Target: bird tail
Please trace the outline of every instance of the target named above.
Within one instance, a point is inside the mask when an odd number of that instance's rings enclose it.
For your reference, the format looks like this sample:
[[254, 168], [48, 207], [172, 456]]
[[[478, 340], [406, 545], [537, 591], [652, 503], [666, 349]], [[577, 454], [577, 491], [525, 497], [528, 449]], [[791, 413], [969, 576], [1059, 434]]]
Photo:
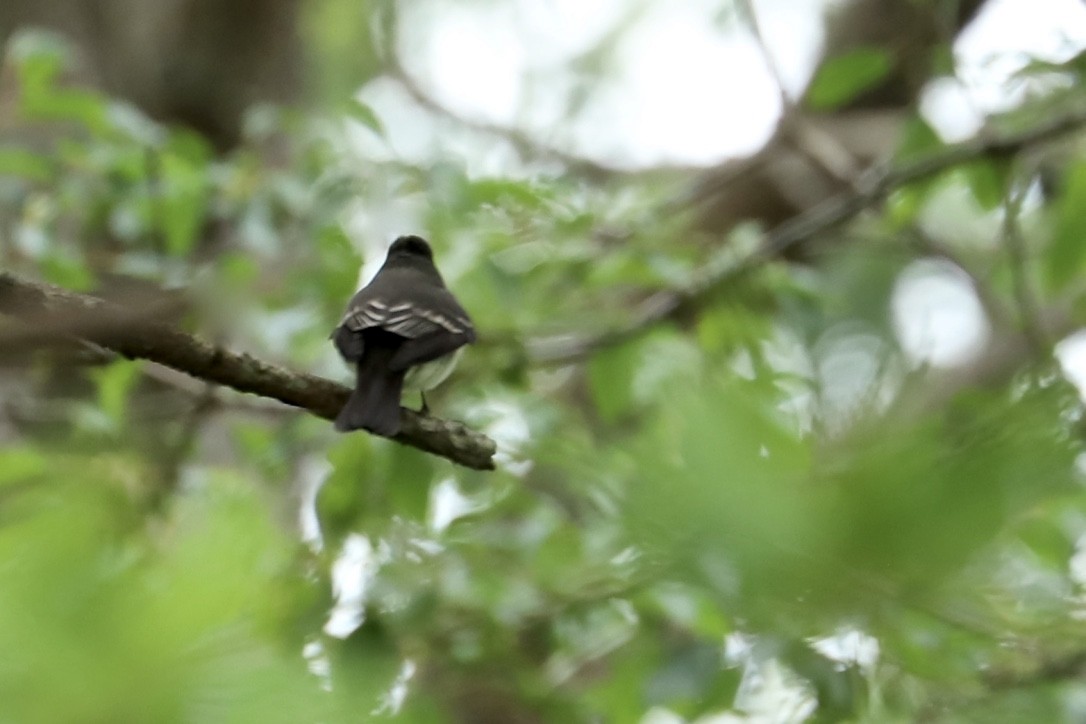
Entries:
[[357, 384], [335, 421], [335, 429], [341, 432], [363, 429], [382, 436], [393, 437], [400, 431], [400, 402], [405, 372], [394, 372], [387, 369], [392, 350], [375, 347], [369, 350], [357, 364]]

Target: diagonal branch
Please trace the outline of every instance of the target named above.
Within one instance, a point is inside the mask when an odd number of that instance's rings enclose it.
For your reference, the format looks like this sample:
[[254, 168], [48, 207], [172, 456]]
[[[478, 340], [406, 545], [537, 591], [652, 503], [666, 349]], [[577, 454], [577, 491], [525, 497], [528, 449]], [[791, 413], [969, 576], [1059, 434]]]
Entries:
[[530, 358], [536, 364], [551, 365], [577, 362], [597, 351], [636, 338], [657, 324], [680, 316], [683, 310], [713, 294], [729, 283], [759, 268], [814, 237], [834, 229], [882, 201], [895, 190], [929, 179], [953, 168], [984, 158], [1000, 158], [1012, 156], [1086, 127], [1086, 110], [1080, 109], [1028, 129], [1000, 136], [984, 137], [950, 146], [930, 155], [882, 172], [870, 171], [867, 179], [861, 179], [857, 189], [841, 194], [778, 226], [764, 236], [759, 247], [738, 262], [708, 268], [690, 286], [657, 292], [641, 303], [630, 321], [623, 326], [600, 333], [581, 335], [570, 334], [529, 340], [527, 345]]
[[[151, 321], [145, 313], [136, 313], [122, 306], [91, 296], [72, 292], [50, 285], [27, 281], [7, 273], [0, 273], [0, 312], [18, 318], [46, 337], [75, 337], [92, 342], [127, 358], [150, 360], [208, 382], [232, 388], [238, 391], [271, 398], [329, 420], [334, 419], [349, 395], [349, 389], [331, 380], [286, 369], [255, 358], [248, 354], [229, 351], [168, 325]], [[403, 430], [394, 440], [474, 469], [493, 469], [496, 444], [489, 438], [459, 423], [421, 415], [403, 408]]]

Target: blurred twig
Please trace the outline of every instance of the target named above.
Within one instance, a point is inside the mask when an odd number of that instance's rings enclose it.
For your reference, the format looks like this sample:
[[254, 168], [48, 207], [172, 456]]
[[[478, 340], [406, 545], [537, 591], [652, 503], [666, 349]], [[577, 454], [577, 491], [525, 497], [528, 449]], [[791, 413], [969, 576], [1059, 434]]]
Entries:
[[162, 452], [158, 464], [161, 482], [154, 494], [156, 506], [167, 500], [170, 494], [177, 490], [185, 461], [193, 450], [199, 432], [208, 416], [213, 413], [217, 405], [216, 385], [210, 382], [203, 384], [202, 390], [180, 422], [180, 427], [174, 439], [169, 441]]
[[[232, 352], [168, 325], [153, 321], [146, 315], [96, 297], [72, 292], [50, 285], [27, 281], [7, 273], [0, 273], [0, 313], [17, 317], [31, 327], [47, 330], [58, 338], [73, 337], [91, 342], [126, 358], [150, 360], [210, 383], [276, 400], [326, 419], [334, 419], [350, 394], [349, 388], [330, 380], [278, 367], [243, 353]], [[402, 413], [403, 429], [395, 440], [471, 468], [492, 469], [496, 445], [492, 440], [458, 422], [429, 417], [404, 409]]]
[[777, 87], [783, 113], [787, 113], [793, 103], [788, 91], [778, 62], [767, 41], [753, 0], [740, 0], [736, 6], [749, 30], [763, 57], [766, 68]]
[[[210, 403], [211, 409], [215, 411], [224, 410], [262, 416], [274, 416], [289, 413], [289, 409], [267, 398], [235, 394], [228, 396], [223, 393], [236, 392], [232, 390], [215, 387], [215, 392]], [[142, 367], [141, 372], [145, 377], [181, 392], [197, 401], [206, 394], [207, 385], [199, 380], [175, 369], [156, 363], [151, 363]]]
[[558, 161], [568, 170], [585, 178], [599, 181], [613, 177], [617, 170], [542, 143], [530, 134], [513, 127], [470, 118], [452, 109], [435, 98], [418, 83], [394, 55], [389, 60], [386, 71], [390, 77], [397, 81], [414, 101], [428, 110], [451, 119], [462, 126], [473, 131], [503, 138], [509, 142], [524, 159], [538, 158]]
[[987, 270], [979, 270], [951, 246], [937, 239], [919, 224], [914, 224], [906, 230], [906, 239], [914, 250], [923, 255], [944, 260], [952, 264], [967, 276], [988, 319], [997, 329], [1006, 329], [1011, 327], [1011, 312], [998, 297], [988, 282]]
[[1024, 240], [1021, 233], [1020, 216], [1025, 197], [1028, 190], [1028, 185], [1016, 183], [1013, 178], [1009, 183], [1003, 210], [1003, 218], [1002, 241], [1009, 255], [1014, 297], [1018, 306], [1020, 323], [1024, 335], [1037, 354], [1045, 354], [1051, 347], [1047, 333], [1043, 326], [1039, 306], [1029, 282], [1028, 259]]
[[997, 669], [986, 671], [983, 678], [988, 687], [994, 691], [1040, 686], [1044, 686], [1071, 681], [1076, 682], [1081, 681], [1086, 670], [1086, 651], [1071, 651], [1065, 654], [1050, 656], [1034, 662], [1032, 669], [1024, 671]]
[[1086, 127], [1086, 110], [1078, 110], [1022, 131], [998, 136], [979, 138], [944, 148], [940, 151], [889, 170], [869, 172], [857, 185], [856, 189], [840, 195], [778, 226], [765, 235], [759, 247], [737, 263], [707, 270], [691, 284], [685, 287], [661, 291], [649, 297], [637, 308], [630, 321], [623, 326], [600, 333], [584, 335], [569, 334], [528, 340], [526, 345], [531, 362], [542, 365], [568, 364], [579, 361], [601, 349], [623, 343], [639, 336], [657, 324], [678, 317], [683, 310], [713, 294], [724, 286], [774, 260], [801, 244], [846, 222], [885, 199], [891, 192], [983, 157], [1007, 157]]
[[796, 103], [789, 94], [781, 69], [767, 40], [753, 0], [741, 0], [737, 6], [762, 56], [765, 65], [776, 86], [781, 107], [776, 136], [778, 142], [796, 151], [825, 173], [850, 187], [854, 187], [863, 170], [859, 160], [846, 148], [830, 135], [808, 120], [796, 107]]

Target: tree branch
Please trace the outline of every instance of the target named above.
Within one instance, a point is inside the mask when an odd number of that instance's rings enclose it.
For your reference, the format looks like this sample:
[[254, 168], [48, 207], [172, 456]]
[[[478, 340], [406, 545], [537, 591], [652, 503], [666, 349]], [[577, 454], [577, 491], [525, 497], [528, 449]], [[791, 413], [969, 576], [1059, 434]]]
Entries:
[[526, 344], [530, 359], [537, 364], [552, 365], [576, 362], [603, 348], [623, 343], [639, 336], [657, 324], [674, 318], [691, 304], [702, 300], [732, 282], [799, 245], [844, 223], [886, 198], [891, 192], [917, 182], [926, 180], [955, 167], [986, 157], [1008, 157], [1086, 127], [1086, 110], [1078, 110], [1029, 129], [996, 137], [979, 138], [951, 146], [931, 155], [887, 171], [870, 171], [866, 179], [861, 179], [856, 190], [844, 193], [781, 224], [765, 235], [759, 247], [738, 262], [706, 269], [690, 286], [657, 292], [641, 303], [630, 322], [619, 328], [592, 335], [568, 334], [531, 340]]
[[[150, 360], [200, 379], [239, 391], [273, 399], [330, 420], [335, 418], [350, 393], [348, 388], [334, 381], [272, 365], [244, 353], [231, 352], [173, 327], [152, 321], [148, 315], [92, 296], [72, 292], [50, 285], [26, 281], [7, 273], [0, 273], [0, 312], [19, 318], [42, 334], [55, 337], [71, 336], [97, 344], [126, 358]], [[496, 446], [493, 440], [458, 423], [420, 415], [408, 409], [401, 409], [403, 429], [394, 439], [399, 442], [448, 459], [466, 467], [483, 470], [493, 469]]]
[[1038, 303], [1029, 281], [1029, 261], [1020, 221], [1022, 209], [1028, 189], [1029, 178], [1025, 178], [1019, 185], [1012, 177], [1006, 195], [1003, 212], [1004, 216], [1002, 234], [1004, 246], [1010, 259], [1011, 278], [1014, 297], [1018, 306], [1019, 323], [1026, 337], [1037, 352], [1041, 354], [1050, 349], [1052, 344], [1042, 326]]

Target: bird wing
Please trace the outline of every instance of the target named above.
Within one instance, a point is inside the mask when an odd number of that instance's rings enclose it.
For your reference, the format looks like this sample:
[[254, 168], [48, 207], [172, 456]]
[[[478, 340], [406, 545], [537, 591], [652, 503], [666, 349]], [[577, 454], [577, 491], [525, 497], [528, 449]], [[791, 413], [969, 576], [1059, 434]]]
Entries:
[[466, 338], [467, 343], [475, 340], [475, 330], [468, 314], [437, 276], [436, 281], [414, 269], [395, 268], [381, 271], [367, 287], [358, 292], [351, 301], [339, 326], [353, 332], [377, 328], [411, 339], [440, 332]]
[[[474, 339], [474, 328], [470, 319], [451, 295], [446, 290], [441, 290], [448, 299], [432, 300], [424, 298], [416, 302], [402, 302], [391, 303], [379, 297], [356, 300], [347, 311], [339, 326], [356, 332], [371, 328], [380, 328], [410, 339], [441, 331], [454, 335], [463, 335]], [[432, 301], [439, 303], [426, 303]]]

